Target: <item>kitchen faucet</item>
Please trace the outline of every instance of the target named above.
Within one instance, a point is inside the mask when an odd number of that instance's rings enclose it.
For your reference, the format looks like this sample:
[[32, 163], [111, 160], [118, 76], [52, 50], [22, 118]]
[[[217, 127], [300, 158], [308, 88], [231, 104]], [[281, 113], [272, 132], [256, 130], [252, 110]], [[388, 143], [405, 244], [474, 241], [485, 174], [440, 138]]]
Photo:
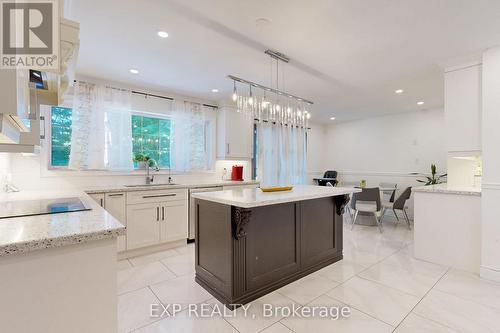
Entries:
[[[158, 163], [154, 160], [148, 160], [146, 163], [146, 184], [149, 185], [153, 183], [154, 179], [154, 175], [150, 175], [150, 167], [154, 168], [152, 169], [158, 172], [160, 170], [158, 166]], [[152, 166], [149, 165], [152, 164]]]

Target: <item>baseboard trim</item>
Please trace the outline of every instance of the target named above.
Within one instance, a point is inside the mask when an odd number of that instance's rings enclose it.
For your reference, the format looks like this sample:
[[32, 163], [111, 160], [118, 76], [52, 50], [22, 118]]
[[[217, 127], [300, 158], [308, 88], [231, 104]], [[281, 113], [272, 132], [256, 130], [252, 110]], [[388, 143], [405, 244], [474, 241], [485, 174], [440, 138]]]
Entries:
[[491, 280], [496, 282], [500, 282], [500, 270], [490, 267], [485, 266], [481, 266], [480, 269], [480, 277], [486, 279]]
[[121, 260], [134, 257], [150, 254], [161, 251], [163, 251], [186, 245], [188, 240], [183, 239], [182, 240], [174, 241], [146, 247], [123, 251], [124, 252], [118, 252], [117, 256], [118, 260]]
[[[422, 173], [416, 174], [409, 172], [387, 172], [365, 171], [367, 172], [359, 171], [338, 171], [339, 176], [340, 175], [346, 175], [367, 176], [380, 176], [401, 177], [416, 178], [421, 177], [427, 175], [427, 173]], [[442, 172], [446, 174], [446, 171]]]
[[500, 183], [493, 183], [483, 182], [481, 185], [481, 189], [496, 190], [500, 190]]

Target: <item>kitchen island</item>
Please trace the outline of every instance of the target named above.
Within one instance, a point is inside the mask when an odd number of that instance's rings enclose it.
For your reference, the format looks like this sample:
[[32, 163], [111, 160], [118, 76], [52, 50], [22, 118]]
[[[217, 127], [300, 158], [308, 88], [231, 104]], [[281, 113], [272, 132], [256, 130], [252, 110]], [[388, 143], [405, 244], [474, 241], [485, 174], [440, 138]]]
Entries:
[[247, 303], [313, 272], [342, 259], [343, 238], [342, 213], [350, 193], [358, 192], [358, 189], [300, 185], [294, 187], [292, 191], [265, 193], [258, 188], [232, 190], [194, 194], [196, 201], [196, 281], [220, 301], [230, 308], [234, 305]]

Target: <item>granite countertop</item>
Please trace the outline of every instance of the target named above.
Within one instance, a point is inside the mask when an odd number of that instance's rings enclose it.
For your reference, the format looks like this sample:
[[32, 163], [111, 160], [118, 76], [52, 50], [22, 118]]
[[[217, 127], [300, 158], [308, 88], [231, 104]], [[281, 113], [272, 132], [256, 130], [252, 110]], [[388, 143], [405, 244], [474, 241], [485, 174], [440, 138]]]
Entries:
[[203, 187], [227, 186], [248, 185], [259, 184], [259, 181], [252, 180], [246, 181], [224, 181], [197, 182], [179, 183], [175, 183], [171, 185], [166, 184], [164, 185], [153, 185], [135, 186], [115, 185], [111, 185], [95, 186], [86, 188], [85, 192], [89, 194], [111, 193], [116, 192], [128, 192], [139, 191], [154, 190], [177, 189], [204, 188]]
[[308, 185], [295, 185], [292, 191], [272, 192], [262, 192], [259, 188], [237, 189], [214, 192], [205, 192], [191, 194], [194, 198], [245, 208], [249, 208], [269, 205], [313, 199], [335, 196], [359, 192], [361, 192], [361, 189], [336, 187], [328, 187]]
[[434, 193], [451, 194], [460, 195], [477, 196], [481, 196], [481, 187], [463, 186], [455, 186], [445, 183], [443, 184], [434, 185], [415, 187], [411, 190], [415, 192]]
[[24, 253], [48, 248], [57, 247], [116, 237], [125, 234], [125, 227], [102, 208], [87, 195], [81, 192], [28, 192], [23, 192], [4, 194], [0, 194], [0, 201], [15, 201], [77, 197], [92, 210], [86, 211], [22, 217], [0, 219], [0, 256]]

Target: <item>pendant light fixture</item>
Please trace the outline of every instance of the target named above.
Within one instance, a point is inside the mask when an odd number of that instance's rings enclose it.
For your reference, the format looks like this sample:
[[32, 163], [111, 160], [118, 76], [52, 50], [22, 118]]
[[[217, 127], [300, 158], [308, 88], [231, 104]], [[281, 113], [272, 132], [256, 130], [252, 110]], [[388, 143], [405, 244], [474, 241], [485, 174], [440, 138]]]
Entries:
[[[236, 103], [238, 112], [248, 113], [258, 121], [270, 121], [286, 125], [303, 127], [308, 128], [308, 121], [312, 116], [306, 109], [305, 105], [312, 105], [313, 102], [304, 98], [291, 94], [280, 89], [279, 70], [279, 62], [286, 63], [290, 61], [288, 57], [278, 52], [267, 50], [264, 52], [271, 57], [271, 85], [272, 85], [274, 73], [276, 76], [276, 88], [266, 86], [238, 77], [232, 75], [228, 75], [229, 79], [233, 80], [233, 89], [232, 100]], [[238, 94], [237, 83], [248, 84], [249, 91], [247, 96]], [[273, 102], [267, 94], [267, 92], [275, 94], [275, 98]], [[281, 84], [284, 88], [284, 72], [282, 69], [282, 80]], [[276, 72], [273, 71], [273, 61], [276, 61]], [[257, 88], [256, 96], [253, 88]]]

